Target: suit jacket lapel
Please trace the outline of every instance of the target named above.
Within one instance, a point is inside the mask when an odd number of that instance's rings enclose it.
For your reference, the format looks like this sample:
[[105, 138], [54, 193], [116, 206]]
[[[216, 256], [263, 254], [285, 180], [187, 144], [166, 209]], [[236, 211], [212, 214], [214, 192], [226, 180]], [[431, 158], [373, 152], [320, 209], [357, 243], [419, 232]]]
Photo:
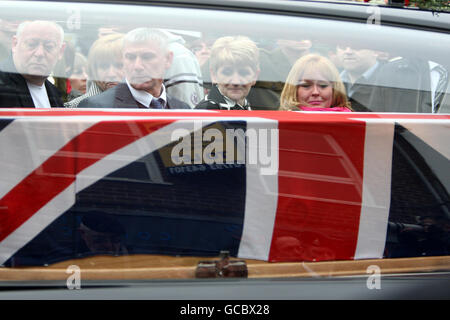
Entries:
[[138, 103], [136, 101], [133, 97], [126, 83], [119, 83], [115, 88], [115, 94], [113, 103], [113, 107], [116, 108], [135, 108], [139, 107]]
[[27, 107], [32, 108], [34, 107], [34, 103], [31, 97], [25, 78], [17, 72], [11, 54], [6, 60], [2, 62], [0, 69], [5, 71], [4, 72], [7, 78], [8, 77], [12, 87], [7, 89], [12, 93], [10, 100], [10, 104], [16, 107]]
[[221, 103], [226, 103], [226, 102], [223, 96], [220, 92], [216, 85], [214, 85], [211, 89], [209, 93], [208, 94], [208, 99], [211, 100], [212, 100], [220, 104]]
[[45, 84], [50, 104], [52, 108], [62, 108], [64, 107], [64, 103], [61, 98], [60, 94], [57, 88], [51, 84], [48, 80], [45, 80]]
[[17, 99], [20, 107], [24, 107], [31, 108], [35, 107], [27, 84], [25, 78], [21, 75], [17, 73], [11, 73], [9, 74], [11, 79], [15, 84], [15, 88], [14, 88], [17, 93]]

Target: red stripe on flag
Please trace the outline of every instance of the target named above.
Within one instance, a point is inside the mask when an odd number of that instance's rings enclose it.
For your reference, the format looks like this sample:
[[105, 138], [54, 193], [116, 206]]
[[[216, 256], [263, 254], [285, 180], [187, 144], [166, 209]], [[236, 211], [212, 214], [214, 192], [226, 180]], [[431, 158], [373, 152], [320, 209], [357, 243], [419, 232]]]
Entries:
[[271, 246], [269, 261], [315, 261], [349, 259], [353, 258], [357, 243], [362, 197], [362, 186], [364, 154], [365, 123], [347, 120], [346, 122], [280, 122], [279, 127], [279, 198]]
[[8, 236], [34, 214], [50, 201], [74, 182], [78, 173], [119, 149], [173, 122], [172, 120], [152, 122], [146, 121], [105, 121], [94, 125], [73, 139], [31, 173], [0, 200], [0, 242]]
[[0, 117], [16, 117], [20, 116], [35, 117], [83, 116], [87, 117], [92, 116], [112, 116], [120, 118], [125, 116], [134, 117], [150, 118], [159, 117], [176, 117], [180, 119], [184, 117], [194, 117], [200, 119], [204, 117], [234, 117], [238, 118], [249, 117], [255, 118], [257, 117], [271, 119], [284, 122], [297, 121], [335, 121], [360, 118], [363, 119], [369, 118], [390, 119], [414, 119], [421, 120], [423, 119], [446, 120], [450, 119], [450, 115], [446, 114], [427, 114], [385, 113], [359, 112], [346, 112], [330, 113], [326, 112], [314, 113], [276, 111], [262, 111], [256, 110], [251, 112], [234, 110], [193, 110], [183, 111], [183, 109], [169, 111], [165, 110], [157, 111], [149, 111], [141, 109], [132, 109], [125, 111], [114, 111], [114, 109], [91, 109], [77, 108], [73, 109], [69, 108], [56, 108], [46, 109], [24, 108], [18, 108], [14, 109], [0, 109]]

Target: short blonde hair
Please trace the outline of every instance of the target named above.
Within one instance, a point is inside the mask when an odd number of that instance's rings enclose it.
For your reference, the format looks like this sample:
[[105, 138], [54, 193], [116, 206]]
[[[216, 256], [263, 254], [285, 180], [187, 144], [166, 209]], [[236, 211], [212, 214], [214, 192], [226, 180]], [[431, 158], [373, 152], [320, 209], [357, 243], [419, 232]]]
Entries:
[[280, 97], [280, 110], [298, 110], [298, 105], [305, 103], [305, 101], [299, 101], [297, 95], [297, 88], [304, 74], [309, 70], [313, 69], [318, 71], [325, 78], [332, 83], [333, 94], [332, 103], [332, 107], [345, 107], [351, 109], [350, 104], [347, 98], [345, 87], [340, 77], [338, 70], [330, 60], [317, 54], [308, 54], [298, 59], [290, 70]]
[[89, 51], [88, 60], [88, 75], [91, 80], [98, 80], [97, 72], [98, 66], [100, 62], [105, 61], [112, 62], [117, 60], [122, 61], [122, 53], [123, 41], [124, 35], [120, 33], [112, 34], [100, 38], [94, 42]]
[[222, 37], [216, 40], [211, 49], [210, 62], [210, 70], [215, 73], [223, 64], [242, 64], [250, 66], [255, 71], [259, 69], [259, 50], [256, 44], [250, 39], [244, 36], [229, 36], [225, 37]]

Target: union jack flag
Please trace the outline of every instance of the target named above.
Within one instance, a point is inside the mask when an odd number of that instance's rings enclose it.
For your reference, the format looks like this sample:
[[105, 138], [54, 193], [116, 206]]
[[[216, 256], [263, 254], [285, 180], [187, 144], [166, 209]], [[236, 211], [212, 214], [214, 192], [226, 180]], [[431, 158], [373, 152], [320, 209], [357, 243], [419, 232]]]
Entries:
[[[420, 255], [419, 242], [405, 244], [397, 238], [400, 226], [422, 232], [422, 226], [414, 221], [425, 212], [448, 219], [449, 160], [450, 156], [450, 116], [444, 115], [247, 111], [198, 111], [50, 110], [2, 109], [0, 116], [0, 266], [40, 265], [95, 254], [153, 254], [215, 256], [222, 250], [229, 250], [232, 256], [269, 261], [312, 261], [362, 259]], [[174, 131], [180, 130], [193, 137], [199, 128], [203, 131], [208, 128], [262, 132], [270, 129], [274, 134], [267, 152], [276, 162], [273, 172], [264, 173], [268, 162], [246, 163], [207, 163], [197, 162], [178, 164], [173, 161]], [[85, 230], [91, 230], [90, 240], [98, 244], [100, 235], [113, 234], [121, 247], [89, 246]], [[429, 254], [448, 254], [448, 245], [444, 238], [442, 248]], [[248, 156], [251, 147], [246, 139], [243, 146]], [[255, 148], [268, 148], [259, 142]]]

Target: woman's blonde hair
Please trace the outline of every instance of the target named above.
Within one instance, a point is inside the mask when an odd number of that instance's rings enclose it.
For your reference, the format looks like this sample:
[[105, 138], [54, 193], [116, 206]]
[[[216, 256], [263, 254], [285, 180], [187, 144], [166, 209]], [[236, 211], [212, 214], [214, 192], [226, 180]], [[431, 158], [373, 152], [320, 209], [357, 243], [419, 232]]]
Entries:
[[216, 40], [211, 49], [210, 62], [210, 70], [215, 72], [223, 65], [228, 63], [231, 64], [241, 64], [249, 66], [255, 71], [259, 69], [259, 50], [256, 44], [250, 39], [244, 36], [229, 36], [225, 37], [222, 37]]
[[124, 34], [119, 33], [115, 33], [100, 38], [94, 42], [89, 51], [88, 60], [88, 75], [91, 80], [99, 80], [97, 74], [98, 65], [103, 62], [107, 62], [112, 63], [115, 61], [122, 61], [122, 54], [123, 42]]
[[330, 60], [317, 54], [308, 54], [298, 59], [290, 71], [281, 94], [280, 101], [280, 110], [299, 110], [298, 106], [301, 104], [307, 105], [306, 101], [299, 101], [297, 95], [297, 88], [305, 73], [309, 70], [317, 70], [326, 79], [332, 83], [333, 94], [331, 107], [345, 107], [351, 109], [350, 104], [347, 98], [345, 87], [340, 77], [337, 69]]

